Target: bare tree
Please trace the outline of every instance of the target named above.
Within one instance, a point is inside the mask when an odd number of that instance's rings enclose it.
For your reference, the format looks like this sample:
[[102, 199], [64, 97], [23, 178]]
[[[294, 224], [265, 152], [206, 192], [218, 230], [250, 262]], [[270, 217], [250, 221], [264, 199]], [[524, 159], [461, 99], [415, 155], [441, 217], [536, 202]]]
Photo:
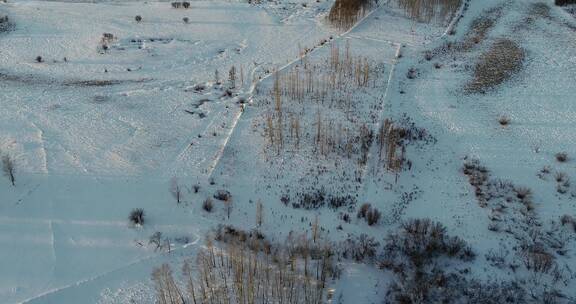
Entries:
[[232, 203], [233, 203], [232, 197], [230, 197], [224, 201], [225, 209], [227, 214], [227, 218], [230, 219], [230, 217], [233, 205], [232, 207]]
[[319, 223], [319, 219], [317, 215], [316, 216], [314, 222], [312, 226], [312, 230], [313, 242], [316, 243], [318, 237]]
[[185, 304], [185, 300], [184, 297], [176, 284], [172, 275], [172, 271], [168, 264], [162, 264], [159, 268], [155, 268], [152, 274], [152, 279], [154, 282], [157, 293], [157, 297], [158, 303], [163, 304]]
[[176, 177], [173, 177], [171, 181], [170, 191], [174, 198], [176, 199], [178, 205], [179, 204], [180, 204], [182, 197], [182, 193], [181, 188], [178, 183], [178, 181]]
[[161, 249], [162, 245], [162, 241], [161, 243], [162, 237], [162, 233], [158, 231], [157, 230], [149, 239], [149, 244], [153, 244], [156, 245], [155, 251], [156, 250]]
[[260, 200], [257, 202], [256, 217], [256, 222], [258, 227], [261, 227], [263, 222], [263, 206], [261, 201]]
[[192, 270], [189, 262], [185, 261], [183, 265], [182, 272], [187, 284], [186, 284], [190, 299], [191, 297], [192, 299], [194, 304], [197, 304], [196, 296], [194, 288], [194, 279], [192, 274]]
[[3, 171], [5, 175], [10, 181], [13, 186], [15, 186], [15, 163], [13, 159], [8, 155], [4, 155], [2, 158]]

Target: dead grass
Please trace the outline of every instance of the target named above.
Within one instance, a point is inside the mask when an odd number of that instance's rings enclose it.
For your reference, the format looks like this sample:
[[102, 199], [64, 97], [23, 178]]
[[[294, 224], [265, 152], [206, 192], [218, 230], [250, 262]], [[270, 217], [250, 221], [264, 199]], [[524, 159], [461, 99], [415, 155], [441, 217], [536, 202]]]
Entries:
[[502, 38], [497, 40], [487, 51], [480, 55], [479, 61], [477, 63], [474, 70], [474, 79], [465, 86], [465, 91], [469, 93], [484, 93], [489, 90], [493, 89], [508, 80], [521, 69], [525, 56], [524, 50], [515, 42], [509, 39]]

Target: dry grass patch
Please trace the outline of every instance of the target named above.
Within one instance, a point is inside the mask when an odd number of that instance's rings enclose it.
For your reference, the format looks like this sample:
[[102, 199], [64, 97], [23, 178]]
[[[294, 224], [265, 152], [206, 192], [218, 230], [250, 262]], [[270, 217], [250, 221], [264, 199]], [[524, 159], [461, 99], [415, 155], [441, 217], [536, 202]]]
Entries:
[[511, 40], [503, 38], [498, 40], [485, 52], [481, 56], [474, 69], [474, 79], [466, 86], [465, 90], [469, 93], [483, 93], [500, 85], [509, 79], [521, 69], [525, 56], [524, 50], [515, 42]]

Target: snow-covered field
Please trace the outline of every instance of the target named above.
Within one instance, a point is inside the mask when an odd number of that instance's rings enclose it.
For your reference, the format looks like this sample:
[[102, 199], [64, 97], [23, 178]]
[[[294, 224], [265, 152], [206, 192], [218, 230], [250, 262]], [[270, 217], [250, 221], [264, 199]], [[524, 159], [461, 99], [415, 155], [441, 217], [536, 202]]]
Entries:
[[[464, 239], [477, 256], [470, 262], [461, 262], [453, 270], [464, 278], [486, 282], [516, 282], [531, 295], [522, 302], [541, 303], [544, 294], [562, 293], [557, 303], [576, 302], [576, 222], [562, 224], [561, 216], [576, 216], [576, 158], [576, 69], [576, 20], [568, 11], [542, 0], [466, 0], [453, 21], [424, 23], [411, 20], [387, 0], [376, 6], [349, 31], [335, 29], [325, 20], [332, 1], [258, 2], [193, 1], [190, 9], [173, 9], [169, 2], [117, 1], [41, 1], [13, 0], [0, 4], [0, 16], [7, 15], [13, 26], [0, 34], [0, 153], [11, 156], [16, 164], [15, 187], [5, 177], [0, 182], [0, 298], [2, 303], [155, 303], [151, 271], [164, 262], [172, 265], [178, 274], [183, 260], [194, 258], [204, 247], [206, 235], [221, 223], [249, 230], [256, 227], [257, 206], [262, 202], [264, 218], [260, 231], [269, 239], [280, 243], [293, 233], [312, 233], [316, 219], [325, 239], [335, 243], [364, 234], [385, 245], [386, 235], [398, 230], [402, 221], [427, 217], [446, 226], [448, 234]], [[379, 255], [369, 261], [340, 260], [341, 277], [330, 282], [334, 303], [382, 303], [396, 274], [384, 267]], [[497, 85], [481, 93], [467, 90], [487, 55], [503, 38], [522, 49], [522, 65]], [[380, 132], [387, 119], [416, 137], [399, 141], [400, 168], [388, 168]], [[537, 251], [553, 258], [554, 267], [538, 273], [530, 269], [526, 256]], [[383, 213], [377, 224], [371, 226], [355, 215], [365, 202]], [[212, 213], [203, 210], [202, 203], [220, 189], [231, 192], [230, 209], [216, 199]], [[157, 230], [170, 240], [171, 251], [157, 250], [148, 240]], [[141, 227], [131, 226], [127, 218], [134, 208], [144, 208], [146, 223]], [[229, 90], [231, 67], [235, 67], [235, 88]], [[567, 161], [556, 160], [559, 152], [567, 152]], [[112, 33], [114, 38], [103, 40], [103, 33]], [[177, 185], [180, 202], [173, 196]], [[504, 61], [513, 61], [505, 51]], [[501, 70], [501, 61], [492, 70]]]

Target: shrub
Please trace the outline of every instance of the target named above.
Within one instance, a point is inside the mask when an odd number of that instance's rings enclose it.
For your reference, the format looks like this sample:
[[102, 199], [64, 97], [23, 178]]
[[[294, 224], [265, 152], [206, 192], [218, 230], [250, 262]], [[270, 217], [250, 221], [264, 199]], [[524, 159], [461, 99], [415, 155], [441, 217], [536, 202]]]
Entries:
[[566, 173], [561, 172], [557, 172], [555, 175], [555, 180], [559, 183], [563, 182], [563, 181], [567, 180], [567, 176]]
[[418, 73], [416, 69], [414, 68], [410, 68], [407, 73], [407, 78], [410, 79], [414, 79], [416, 78]]
[[41, 56], [37, 56], [35, 59], [37, 63], [42, 63], [43, 61], [43, 57]]
[[215, 194], [213, 196], [215, 199], [223, 201], [229, 201], [231, 197], [231, 195], [229, 191], [225, 190], [217, 190]]
[[571, 226], [574, 231], [575, 233], [576, 231], [576, 219], [573, 217], [569, 215], [563, 215], [560, 219], [562, 226]]
[[374, 208], [374, 209], [369, 210], [367, 214], [366, 215], [366, 220], [369, 226], [372, 226], [378, 223], [379, 219], [381, 218], [381, 214], [380, 211]]
[[357, 217], [360, 218], [366, 218], [366, 216], [371, 207], [372, 206], [368, 203], [362, 204], [357, 214]]
[[183, 22], [187, 24], [188, 22], [189, 24], [189, 18], [187, 17], [185, 17], [181, 20], [183, 20]]
[[568, 160], [568, 156], [566, 152], [560, 152], [555, 155], [557, 161], [560, 162], [566, 162]]
[[14, 185], [15, 187], [15, 163], [13, 159], [8, 155], [4, 155], [2, 158], [2, 164], [3, 168], [2, 168], [5, 175], [10, 181], [13, 187]]
[[564, 6], [572, 4], [576, 4], [576, 0], [555, 0], [555, 5], [558, 6]]
[[139, 23], [140, 22], [142, 21], [142, 17], [140, 15], [136, 15], [138, 16], [135, 16], [135, 21]]
[[509, 124], [510, 122], [510, 118], [506, 116], [501, 116], [498, 121], [500, 125], [505, 126]]
[[351, 218], [349, 214], [348, 213], [344, 213], [341, 218], [344, 222], [349, 223], [351, 222]]
[[135, 225], [141, 226], [144, 224], [144, 220], [145, 214], [144, 210], [140, 208], [136, 208], [138, 209], [133, 209], [130, 213], [129, 218], [130, 222]]
[[514, 190], [516, 194], [517, 198], [523, 201], [525, 200], [529, 200], [532, 194], [532, 193], [531, 189], [524, 187], [516, 187]]
[[362, 205], [358, 211], [357, 216], [360, 220], [362, 218], [366, 220], [367, 224], [370, 226], [377, 224], [381, 217], [381, 212], [377, 209], [372, 207], [369, 203], [366, 203]]
[[190, 2], [184, 1], [182, 4], [182, 6], [186, 9], [188, 9], [190, 6]]
[[208, 212], [212, 212], [213, 208], [213, 203], [212, 199], [208, 198], [203, 202], [202, 207], [203, 209]]
[[[446, 285], [462, 282], [455, 273], [447, 274], [442, 267], [447, 267], [446, 263], [453, 259], [465, 261], [472, 260], [475, 256], [471, 248], [460, 238], [448, 236], [445, 228], [442, 224], [426, 219], [413, 219], [403, 223], [398, 231], [389, 235], [384, 246], [384, 253], [380, 262], [380, 268], [392, 270], [397, 276], [397, 281], [391, 284], [387, 298], [389, 303], [454, 303], [446, 300], [454, 300], [454, 295], [447, 291], [455, 289]], [[442, 301], [436, 297], [446, 298]], [[430, 301], [435, 298], [439, 301]], [[442, 263], [437, 262], [442, 259]]]

